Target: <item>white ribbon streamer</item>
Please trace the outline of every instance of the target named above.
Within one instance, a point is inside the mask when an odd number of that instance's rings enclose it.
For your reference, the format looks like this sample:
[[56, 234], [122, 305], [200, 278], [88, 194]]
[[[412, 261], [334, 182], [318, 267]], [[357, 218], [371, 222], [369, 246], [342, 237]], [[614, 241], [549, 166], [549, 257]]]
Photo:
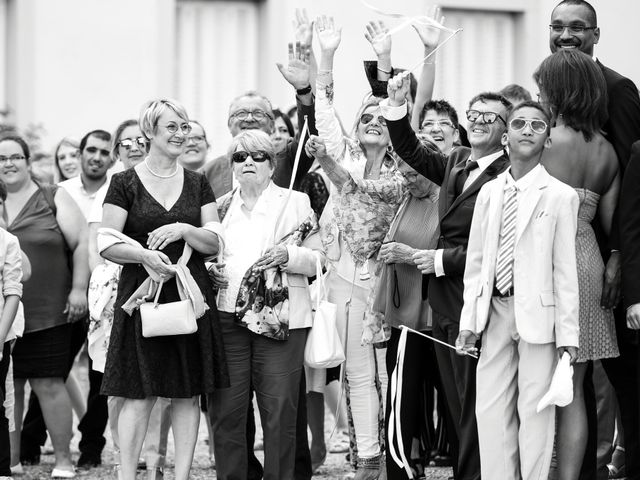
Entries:
[[439, 43], [437, 47], [414, 66], [407, 71], [413, 72], [424, 64], [433, 54], [458, 33], [462, 31], [462, 29], [451, 29], [443, 25], [427, 15], [417, 16], [412, 16], [396, 13], [386, 12], [371, 5], [365, 0], [361, 0], [362, 4], [369, 9], [380, 15], [392, 18], [402, 19], [401, 23], [384, 34], [383, 38], [390, 36], [402, 30], [413, 23], [421, 24], [444, 31], [450, 32], [449, 36]]

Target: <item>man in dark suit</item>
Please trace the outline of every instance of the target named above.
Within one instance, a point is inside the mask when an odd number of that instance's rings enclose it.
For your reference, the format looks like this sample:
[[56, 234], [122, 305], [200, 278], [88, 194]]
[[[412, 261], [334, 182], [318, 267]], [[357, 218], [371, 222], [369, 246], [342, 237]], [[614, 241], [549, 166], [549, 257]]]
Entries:
[[[640, 416], [638, 385], [639, 366], [638, 361], [637, 333], [627, 328], [624, 309], [618, 307], [615, 311], [617, 337], [621, 355], [617, 358], [601, 361], [608, 377], [616, 392], [622, 418], [626, 453], [626, 471], [629, 478], [640, 479], [640, 431], [638, 427]], [[621, 172], [624, 176], [632, 143], [640, 138], [640, 99], [637, 88], [632, 81], [604, 65], [596, 59], [603, 72], [607, 86], [609, 119], [604, 126], [606, 137], [612, 144], [618, 157]], [[564, 0], [555, 7], [551, 14], [550, 33], [550, 48], [552, 53], [562, 48], [577, 48], [594, 58], [594, 46], [599, 42], [600, 34], [596, 12], [592, 5], [583, 0]], [[601, 405], [607, 398], [607, 382], [600, 376], [596, 365], [593, 383], [590, 375], [585, 376], [585, 398], [590, 420], [590, 435], [581, 478], [595, 478], [595, 413], [594, 396], [598, 399], [599, 431], [608, 422], [611, 434], [613, 417], [606, 418], [608, 412], [613, 410], [610, 404]], [[602, 300], [602, 307], [613, 308], [617, 300], [620, 284], [620, 242], [618, 216], [616, 211], [611, 232], [611, 238], [607, 239], [598, 222], [593, 224], [606, 267]], [[601, 448], [597, 457], [603, 457]]]
[[[636, 141], [632, 146], [630, 157], [622, 184], [619, 206], [619, 218], [622, 260], [622, 284], [625, 312], [625, 328], [628, 335], [632, 332], [637, 333], [640, 328], [640, 141]], [[640, 477], [638, 465], [638, 432], [640, 432], [640, 415], [638, 415], [638, 402], [640, 397], [638, 382], [638, 365], [640, 357], [637, 347], [630, 349], [630, 342], [626, 342], [619, 346], [621, 355], [625, 355], [625, 361], [621, 368], [632, 368], [628, 383], [622, 384], [616, 389], [619, 397], [627, 398], [626, 408], [631, 409], [633, 415], [627, 415], [627, 423], [623, 423], [625, 434], [625, 454], [627, 478], [636, 480]], [[620, 404], [622, 410], [624, 405], [620, 399]], [[630, 445], [630, 439], [636, 443]]]
[[[472, 98], [467, 114], [470, 147], [455, 147], [449, 155], [443, 154], [434, 142], [421, 142], [411, 128], [405, 98], [409, 83], [407, 76], [401, 73], [389, 81], [389, 98], [381, 103], [382, 111], [387, 123], [393, 147], [397, 154], [420, 174], [441, 186], [439, 202], [440, 235], [436, 250], [423, 251], [414, 258], [418, 267], [428, 276], [428, 298], [433, 311], [433, 336], [453, 346], [459, 332], [459, 322], [463, 301], [463, 278], [470, 227], [477, 194], [482, 186], [507, 168], [510, 162], [501, 142], [511, 105], [504, 97], [495, 93], [484, 93]], [[457, 461], [454, 467], [457, 480], [480, 479], [480, 468], [475, 410], [475, 377], [476, 361], [468, 357], [456, 356], [455, 351], [436, 345], [436, 355], [449, 409], [458, 433]]]
[[[625, 302], [627, 326], [634, 330], [640, 330], [640, 140], [632, 145], [630, 157], [622, 188], [620, 199], [620, 226], [621, 232], [623, 293]], [[640, 430], [640, 424], [635, 427]]]

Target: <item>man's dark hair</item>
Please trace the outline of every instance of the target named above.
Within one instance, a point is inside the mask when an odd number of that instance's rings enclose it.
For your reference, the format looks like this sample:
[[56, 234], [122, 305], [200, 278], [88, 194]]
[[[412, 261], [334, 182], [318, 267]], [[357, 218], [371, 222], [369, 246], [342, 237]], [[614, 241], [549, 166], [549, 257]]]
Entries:
[[582, 133], [586, 141], [590, 140], [601, 128], [608, 118], [608, 98], [606, 82], [601, 69], [591, 57], [579, 50], [560, 50], [545, 59], [534, 73], [533, 77], [539, 88], [544, 94], [544, 100], [554, 116], [562, 116], [566, 125]]
[[589, 11], [588, 20], [591, 27], [597, 27], [597, 15], [596, 11], [592, 5], [588, 2], [584, 0], [563, 0], [554, 7], [554, 10], [562, 5], [581, 6], [585, 7]]
[[502, 89], [498, 93], [508, 99], [510, 98], [515, 99], [521, 101], [531, 101], [532, 99], [531, 95], [529, 91], [523, 87], [517, 84], [509, 84]]
[[511, 111], [507, 119], [507, 124], [515, 117], [516, 113], [520, 110], [524, 108], [532, 108], [538, 110], [544, 117], [544, 119], [548, 126], [547, 130], [547, 134], [551, 133], [550, 132], [551, 126], [551, 115], [545, 107], [539, 103], [535, 101], [530, 100], [521, 103], [514, 107]]
[[89, 132], [81, 139], [79, 147], [81, 153], [82, 153], [90, 136], [94, 136], [101, 140], [109, 142], [111, 141], [111, 134], [104, 130], [97, 129]]
[[481, 101], [485, 103], [488, 101], [496, 101], [501, 103], [505, 108], [507, 110], [506, 115], [508, 117], [513, 107], [512, 103], [502, 95], [496, 92], [483, 92], [473, 97], [469, 103], [468, 108], [470, 109], [476, 102]]
[[459, 122], [457, 113], [454, 107], [448, 102], [445, 100], [441, 99], [439, 100], [432, 100], [427, 102], [420, 113], [419, 120], [419, 125], [421, 125], [428, 111], [432, 110], [439, 114], [443, 114], [449, 117], [455, 129], [459, 129]]

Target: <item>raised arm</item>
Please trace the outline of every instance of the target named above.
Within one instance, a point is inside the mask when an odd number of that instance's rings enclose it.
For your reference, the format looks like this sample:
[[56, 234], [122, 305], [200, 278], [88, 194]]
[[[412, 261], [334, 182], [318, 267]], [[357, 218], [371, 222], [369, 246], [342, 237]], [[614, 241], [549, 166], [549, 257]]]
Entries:
[[336, 27], [332, 17], [320, 16], [315, 23], [316, 33], [321, 49], [317, 83], [315, 113], [316, 111], [316, 122], [318, 133], [325, 141], [328, 154], [339, 162], [343, 158], [346, 147], [346, 143], [341, 126], [333, 106], [334, 86], [332, 73], [334, 56], [341, 39], [341, 28]]
[[392, 144], [396, 153], [416, 171], [438, 185], [442, 185], [448, 159], [433, 142], [425, 141], [421, 142], [416, 135], [410, 124], [405, 96], [409, 88], [408, 72], [402, 72], [388, 82], [388, 90], [389, 98], [381, 103], [382, 112], [386, 120]]
[[382, 21], [371, 21], [367, 24], [364, 36], [371, 45], [377, 59], [376, 61], [365, 61], [364, 66], [368, 81], [371, 87], [372, 95], [382, 97], [386, 96], [386, 83], [393, 75], [393, 70], [391, 60], [391, 54], [392, 40], [388, 33], [388, 29]]
[[[411, 125], [415, 132], [420, 130], [419, 118], [425, 104], [432, 99], [435, 81], [436, 61], [435, 55], [431, 55], [423, 65], [422, 72], [418, 81], [418, 86], [411, 116]], [[424, 58], [433, 53], [439, 44], [441, 31], [440, 29], [421, 23], [413, 23], [413, 27], [418, 35], [424, 47]], [[427, 16], [440, 24], [444, 24], [444, 16], [441, 16], [440, 7], [436, 6], [432, 6]]]

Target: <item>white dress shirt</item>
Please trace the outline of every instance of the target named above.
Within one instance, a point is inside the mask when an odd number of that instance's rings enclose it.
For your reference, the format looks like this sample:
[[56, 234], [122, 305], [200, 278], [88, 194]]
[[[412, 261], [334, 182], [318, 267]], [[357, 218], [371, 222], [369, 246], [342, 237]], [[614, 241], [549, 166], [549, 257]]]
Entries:
[[236, 190], [230, 206], [222, 222], [225, 229], [225, 247], [223, 255], [223, 259], [228, 280], [228, 286], [219, 290], [217, 302], [218, 310], [233, 313], [236, 308], [236, 301], [242, 279], [247, 271], [262, 255], [266, 245], [265, 235], [273, 231], [274, 226], [266, 223], [270, 216], [269, 208], [270, 202], [268, 201], [275, 184], [271, 183], [261, 194], [252, 210], [247, 209], [244, 201], [240, 195], [240, 189]]

